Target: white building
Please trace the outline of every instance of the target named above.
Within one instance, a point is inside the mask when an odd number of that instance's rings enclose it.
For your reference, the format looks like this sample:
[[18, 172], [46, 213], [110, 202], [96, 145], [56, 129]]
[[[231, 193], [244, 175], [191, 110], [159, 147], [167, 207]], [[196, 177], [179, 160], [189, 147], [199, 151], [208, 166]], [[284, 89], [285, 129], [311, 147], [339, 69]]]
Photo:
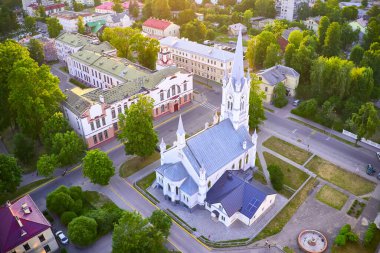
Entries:
[[281, 0], [281, 4], [280, 17], [281, 19], [285, 19], [289, 21], [292, 21], [297, 18], [297, 15], [298, 9], [301, 3], [306, 3], [310, 4], [315, 1], [313, 0]]
[[155, 184], [162, 190], [166, 199], [174, 203], [179, 203], [191, 209], [198, 205], [210, 211], [211, 216], [227, 226], [231, 225], [237, 219], [248, 225], [250, 225], [262, 215], [274, 203], [276, 195], [273, 191], [255, 183], [249, 183], [237, 177], [234, 172], [243, 171], [255, 166], [257, 136], [256, 132], [251, 136], [248, 131], [250, 82], [249, 72], [245, 78], [243, 63], [243, 56], [242, 37], [240, 32], [238, 39], [232, 72], [230, 76], [224, 78], [220, 122], [216, 113], [211, 128], [206, 123], [205, 130], [187, 139], [181, 116], [177, 131], [177, 139], [171, 148], [167, 150], [163, 139], [160, 145], [161, 153], [161, 166], [156, 169], [156, 179]]
[[302, 21], [307, 28], [307, 29], [312, 30], [317, 34], [318, 32], [319, 24], [321, 17], [319, 16], [315, 16], [317, 17], [310, 17], [303, 21]]
[[106, 26], [109, 27], [130, 27], [135, 22], [125, 13], [115, 13], [117, 14], [112, 14], [107, 17], [106, 22]]
[[[77, 65], [76, 75], [88, 80], [95, 80], [103, 87], [112, 83], [118, 84], [107, 89], [81, 89], [77, 88], [64, 92], [67, 98], [62, 104], [64, 113], [70, 124], [73, 128], [85, 141], [89, 149], [115, 137], [115, 135], [118, 130], [118, 115], [125, 112], [126, 108], [135, 102], [139, 94], [151, 97], [154, 101], [153, 116], [156, 117], [176, 111], [181, 109], [181, 107], [191, 102], [193, 91], [193, 79], [192, 75], [185, 71], [175, 67], [169, 68], [159, 71], [147, 71], [140, 73], [142, 76], [136, 77], [137, 66], [131, 66], [127, 67], [124, 63], [120, 64], [116, 61], [111, 61], [104, 57], [91, 64], [87, 64], [78, 60], [72, 60], [70, 66]], [[116, 79], [123, 80], [123, 83], [117, 83]], [[70, 67], [70, 73], [73, 73], [73, 68]], [[117, 76], [122, 74], [125, 73], [124, 77]], [[127, 70], [133, 73], [126, 74]], [[77, 70], [82, 69], [81, 73]], [[113, 71], [111, 74], [107, 71]]]
[[80, 12], [66, 11], [62, 11], [62, 12], [51, 14], [51, 17], [53, 17], [57, 18], [60, 23], [63, 27], [63, 31], [68, 32], [77, 32], [78, 30], [78, 18], [82, 16], [84, 24], [88, 23], [89, 22], [94, 22], [102, 20], [106, 20], [108, 16], [108, 14], [91, 13], [87, 12]]
[[172, 22], [167, 20], [162, 20], [153, 18], [149, 18], [143, 23], [142, 28], [143, 33], [152, 38], [161, 39], [169, 36], [178, 37], [180, 36], [180, 27]]
[[[172, 59], [176, 66], [181, 67], [199, 76], [221, 83], [226, 72], [230, 72], [232, 65], [234, 54], [216, 47], [211, 47], [184, 39], [180, 39], [173, 37], [168, 37], [160, 40], [160, 48], [167, 48], [170, 52], [166, 58]], [[159, 60], [162, 58], [159, 54]], [[167, 50], [165, 50], [165, 51], [167, 55]]]
[[228, 32], [230, 35], [237, 36], [240, 30], [242, 33], [243, 34], [247, 33], [247, 27], [244, 25], [240, 23], [236, 23], [236, 24], [229, 25], [228, 28]]

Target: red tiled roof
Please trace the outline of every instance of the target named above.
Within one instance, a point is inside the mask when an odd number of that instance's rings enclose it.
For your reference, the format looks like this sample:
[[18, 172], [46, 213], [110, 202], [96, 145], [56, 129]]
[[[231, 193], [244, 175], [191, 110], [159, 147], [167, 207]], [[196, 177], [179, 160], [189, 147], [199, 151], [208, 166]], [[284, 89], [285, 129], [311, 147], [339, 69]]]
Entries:
[[[50, 228], [50, 224], [43, 215], [29, 195], [27, 195], [11, 204], [0, 207], [0, 253], [5, 253], [26, 241], [34, 237], [49, 228]], [[30, 212], [29, 214], [24, 213], [22, 205], [25, 203]], [[17, 220], [18, 217], [19, 223]]]
[[45, 10], [49, 10], [63, 8], [65, 7], [65, 4], [53, 4], [51, 5], [45, 6]]
[[157, 29], [164, 30], [169, 26], [173, 23], [172, 22], [164, 20], [154, 19], [155, 18], [150, 18], [144, 22], [143, 25], [144, 26], [145, 26]]

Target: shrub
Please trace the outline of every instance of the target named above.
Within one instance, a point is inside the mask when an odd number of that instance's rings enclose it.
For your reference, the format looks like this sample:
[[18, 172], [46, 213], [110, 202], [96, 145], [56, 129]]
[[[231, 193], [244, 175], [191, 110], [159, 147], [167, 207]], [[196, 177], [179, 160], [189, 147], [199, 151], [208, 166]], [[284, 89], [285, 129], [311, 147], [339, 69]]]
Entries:
[[348, 240], [352, 242], [358, 242], [359, 239], [358, 235], [351, 231], [346, 234]]
[[351, 231], [351, 227], [350, 224], [347, 224], [343, 225], [339, 232], [340, 235], [344, 235]]
[[284, 174], [282, 172], [280, 168], [276, 165], [270, 165], [269, 164], [268, 169], [270, 175], [270, 179], [274, 189], [277, 191], [279, 191], [283, 189]]
[[301, 102], [300, 104], [297, 108], [292, 110], [291, 112], [299, 116], [308, 118], [312, 118], [316, 114], [317, 110], [317, 106], [318, 104], [316, 99], [311, 99]]
[[110, 202], [105, 204], [104, 204], [101, 209], [106, 211], [107, 212], [109, 216], [111, 216], [114, 223], [117, 223], [119, 221], [123, 214], [123, 210], [118, 207], [117, 205], [112, 202]]
[[339, 234], [335, 239], [334, 243], [339, 246], [344, 246], [346, 243], [346, 235]]
[[83, 193], [82, 188], [79, 186], [73, 186], [69, 188], [70, 196], [71, 196], [73, 200], [82, 199], [83, 199], [83, 195], [82, 195]]
[[64, 212], [61, 216], [61, 223], [66, 226], [75, 218], [77, 217], [76, 213], [72, 211], [68, 211]]
[[59, 215], [61, 215], [63, 212], [71, 210], [72, 207], [74, 203], [73, 199], [67, 194], [63, 192], [58, 192], [54, 191], [50, 193], [49, 194], [46, 201], [48, 210]]
[[115, 223], [117, 222], [116, 217], [108, 214], [107, 210], [103, 209], [99, 209], [95, 210], [92, 210], [84, 215], [95, 220], [98, 225], [97, 230], [97, 234], [100, 235], [104, 235], [113, 230], [114, 224]]
[[68, 228], [68, 236], [71, 241], [75, 244], [79, 246], [87, 246], [94, 242], [96, 238], [97, 234], [97, 224], [95, 220], [91, 218], [83, 216], [81, 216], [74, 219], [69, 223]]
[[70, 209], [72, 211], [78, 214], [81, 214], [82, 212], [83, 207], [83, 203], [82, 199], [77, 199], [76, 201], [75, 199]]
[[377, 229], [375, 224], [374, 223], [370, 223], [372, 224], [369, 224], [367, 231], [365, 233], [363, 241], [364, 241], [364, 246], [367, 247], [369, 246], [374, 238], [376, 230]]

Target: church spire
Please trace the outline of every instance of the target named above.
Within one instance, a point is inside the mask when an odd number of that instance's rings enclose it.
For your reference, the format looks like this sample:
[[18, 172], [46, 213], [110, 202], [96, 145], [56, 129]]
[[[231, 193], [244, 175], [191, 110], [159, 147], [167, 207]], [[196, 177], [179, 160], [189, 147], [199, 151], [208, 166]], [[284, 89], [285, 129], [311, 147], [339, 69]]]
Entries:
[[177, 145], [180, 149], [181, 148], [185, 147], [186, 143], [185, 138], [186, 140], [186, 133], [184, 129], [181, 114], [179, 118], [178, 128], [176, 133], [177, 137]]
[[177, 135], [185, 135], [185, 131], [184, 129], [181, 115], [180, 114], [179, 120], [177, 132]]
[[242, 34], [241, 30], [240, 28], [237, 41], [235, 53], [234, 55], [234, 59], [232, 71], [231, 75], [233, 83], [235, 84], [235, 86], [241, 87], [244, 83], [244, 70], [243, 53]]

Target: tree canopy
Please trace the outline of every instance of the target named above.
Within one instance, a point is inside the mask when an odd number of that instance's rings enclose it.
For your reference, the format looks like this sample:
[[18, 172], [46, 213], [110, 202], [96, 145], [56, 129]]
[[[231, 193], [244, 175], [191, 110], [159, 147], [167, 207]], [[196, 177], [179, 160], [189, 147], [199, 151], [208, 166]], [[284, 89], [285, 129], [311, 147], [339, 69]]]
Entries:
[[363, 137], [367, 139], [373, 136], [376, 131], [377, 128], [380, 124], [380, 120], [378, 114], [378, 113], [373, 103], [369, 102], [366, 103], [362, 105], [357, 113], [353, 113], [350, 124], [356, 133], [357, 135], [357, 141], [361, 140]]
[[28, 49], [30, 53], [30, 57], [35, 60], [38, 64], [38, 65], [42, 65], [44, 61], [45, 56], [44, 52], [43, 45], [39, 40], [35, 39], [31, 39], [28, 46]]
[[64, 27], [60, 24], [58, 19], [56, 18], [48, 18], [47, 21], [47, 26], [50, 39], [51, 38], [56, 38], [60, 33], [63, 28]]
[[87, 246], [94, 242], [96, 240], [97, 232], [97, 225], [96, 221], [92, 218], [87, 217], [83, 216], [82, 216], [75, 218], [69, 223], [68, 228], [68, 236], [72, 243], [73, 243], [79, 246]]
[[15, 158], [4, 154], [0, 154], [0, 172], [1, 176], [0, 181], [0, 193], [2, 194], [7, 193], [11, 193], [15, 191], [21, 182], [22, 178], [22, 171], [20, 167], [19, 167]]
[[172, 220], [171, 219], [164, 211], [160, 210], [155, 210], [149, 218], [150, 223], [159, 231], [163, 234], [166, 239], [169, 236], [170, 230], [172, 224]]
[[52, 147], [51, 152], [56, 155], [59, 163], [64, 166], [73, 164], [79, 161], [80, 157], [84, 154], [85, 145], [82, 139], [73, 131], [68, 131], [64, 133], [56, 133], [52, 140]]
[[180, 30], [181, 36], [182, 37], [188, 38], [189, 40], [198, 42], [202, 42], [205, 40], [207, 33], [207, 28], [205, 24], [197, 19], [195, 19], [181, 26]]
[[87, 151], [87, 153], [83, 160], [83, 175], [91, 180], [91, 182], [96, 184], [103, 185], [108, 185], [110, 179], [114, 174], [115, 169], [112, 161], [105, 152], [98, 149]]
[[260, 89], [259, 84], [260, 83], [256, 78], [252, 78], [251, 83], [249, 102], [249, 128], [252, 129], [257, 129], [262, 122], [266, 119], [265, 114], [264, 106], [263, 105], [263, 101], [265, 98], [265, 93]]

